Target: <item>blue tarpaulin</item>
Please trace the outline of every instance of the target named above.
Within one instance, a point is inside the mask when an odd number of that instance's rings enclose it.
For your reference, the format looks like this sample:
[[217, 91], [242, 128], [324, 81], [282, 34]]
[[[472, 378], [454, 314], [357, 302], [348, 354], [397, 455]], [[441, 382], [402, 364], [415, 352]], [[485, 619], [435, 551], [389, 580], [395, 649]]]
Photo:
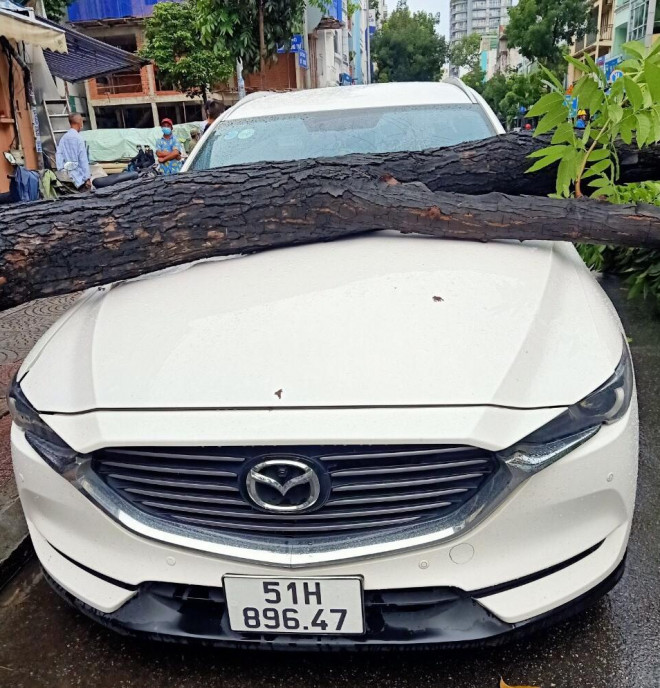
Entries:
[[75, 22], [89, 21], [100, 19], [110, 19], [130, 17], [142, 17], [151, 16], [154, 6], [159, 0], [77, 0], [68, 7], [68, 17], [70, 21]]

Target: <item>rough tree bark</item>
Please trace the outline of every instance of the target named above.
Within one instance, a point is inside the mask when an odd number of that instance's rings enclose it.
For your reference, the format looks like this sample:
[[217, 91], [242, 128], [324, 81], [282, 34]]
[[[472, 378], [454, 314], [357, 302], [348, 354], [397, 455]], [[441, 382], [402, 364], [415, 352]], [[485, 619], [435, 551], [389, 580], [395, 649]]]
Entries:
[[660, 247], [660, 208], [652, 206], [619, 206], [588, 199], [566, 201], [495, 193], [477, 196], [432, 191], [420, 183], [400, 184], [365, 167], [338, 161], [303, 161], [250, 166], [147, 180], [137, 185], [131, 182], [88, 196], [14, 206], [0, 213], [0, 310], [39, 297], [64, 293], [135, 276], [166, 267], [206, 257], [256, 251], [279, 246], [321, 241], [373, 230], [394, 230], [440, 237], [483, 240], [502, 239], [550, 239], [654, 247]]
[[[357, 166], [367, 166], [373, 174], [391, 174], [402, 182], [420, 181], [433, 191], [454, 192], [475, 195], [497, 192], [516, 195], [532, 195], [545, 196], [555, 192], [556, 164], [536, 173], [527, 175], [525, 171], [532, 165], [527, 155], [549, 144], [549, 137], [535, 138], [529, 133], [511, 133], [505, 135], [445, 148], [423, 151], [368, 155], [353, 155], [335, 159], [338, 164], [348, 163]], [[621, 183], [649, 180], [660, 180], [660, 144], [639, 150], [621, 142], [618, 146], [621, 168]]]

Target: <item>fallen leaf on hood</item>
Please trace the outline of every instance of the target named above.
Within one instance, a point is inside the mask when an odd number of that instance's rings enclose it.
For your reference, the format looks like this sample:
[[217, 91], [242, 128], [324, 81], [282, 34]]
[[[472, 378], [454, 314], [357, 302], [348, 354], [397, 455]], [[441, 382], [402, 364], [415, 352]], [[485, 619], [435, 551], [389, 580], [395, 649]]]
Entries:
[[510, 686], [509, 684], [505, 683], [503, 679], [501, 677], [500, 682], [500, 688], [537, 688], [539, 687], [531, 686]]

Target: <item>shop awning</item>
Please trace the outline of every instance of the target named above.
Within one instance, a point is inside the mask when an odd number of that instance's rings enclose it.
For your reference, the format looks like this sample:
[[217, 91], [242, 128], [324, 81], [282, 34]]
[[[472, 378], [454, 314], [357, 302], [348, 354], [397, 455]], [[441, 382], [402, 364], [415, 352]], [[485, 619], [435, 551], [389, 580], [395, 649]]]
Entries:
[[[49, 50], [44, 50], [44, 57], [53, 76], [59, 77], [68, 82], [73, 83], [128, 69], [138, 69], [149, 62], [133, 54], [76, 31], [68, 26], [60, 27], [64, 31], [66, 43], [68, 49], [65, 55]], [[59, 25], [44, 19], [43, 22], [54, 27]]]
[[0, 7], [0, 34], [10, 40], [34, 45], [60, 53], [67, 53], [67, 43], [64, 30], [57, 25], [33, 18], [27, 15]]

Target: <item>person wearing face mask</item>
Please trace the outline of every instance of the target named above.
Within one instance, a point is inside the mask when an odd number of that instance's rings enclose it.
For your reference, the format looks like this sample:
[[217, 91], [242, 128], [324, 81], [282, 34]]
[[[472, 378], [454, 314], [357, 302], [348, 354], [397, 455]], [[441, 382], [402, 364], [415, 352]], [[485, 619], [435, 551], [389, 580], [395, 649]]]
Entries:
[[161, 122], [161, 127], [163, 135], [159, 140], [156, 146], [156, 154], [158, 159], [160, 171], [165, 175], [177, 174], [181, 169], [183, 164], [181, 159], [184, 148], [173, 133], [173, 124], [171, 119], [167, 118], [163, 118]]

